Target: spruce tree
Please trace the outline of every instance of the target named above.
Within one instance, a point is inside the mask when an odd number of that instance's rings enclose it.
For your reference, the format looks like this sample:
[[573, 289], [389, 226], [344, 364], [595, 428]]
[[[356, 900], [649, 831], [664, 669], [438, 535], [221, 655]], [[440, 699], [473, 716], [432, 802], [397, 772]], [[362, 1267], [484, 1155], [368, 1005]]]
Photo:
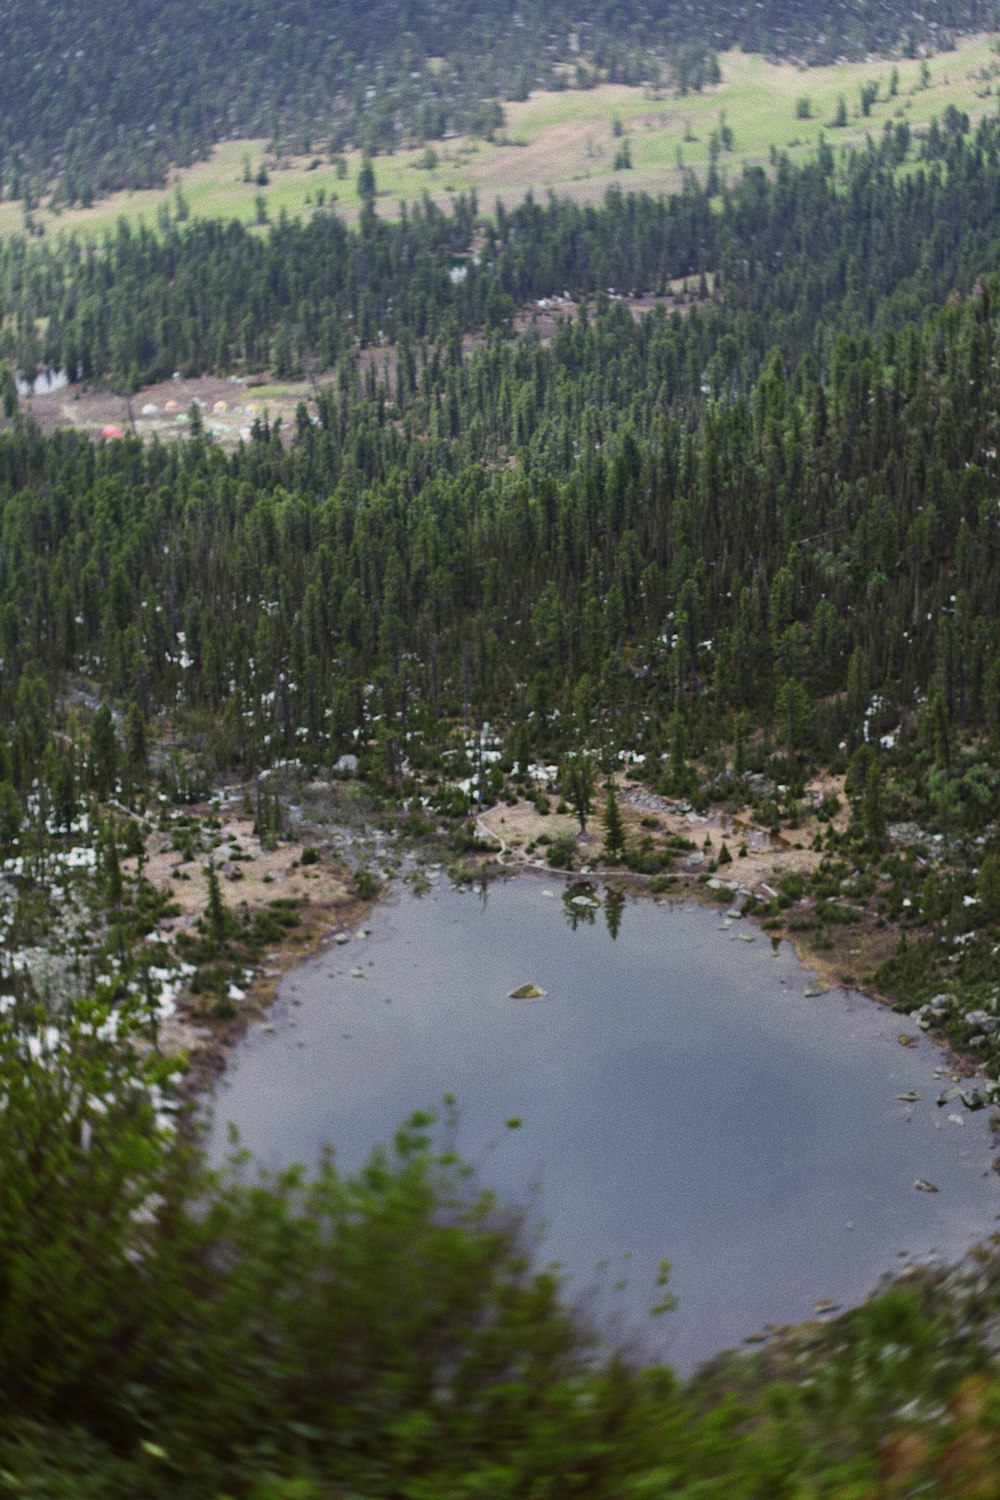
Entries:
[[113, 910], [121, 905], [123, 894], [123, 884], [113, 824], [109, 822], [106, 829], [105, 860], [105, 886], [108, 903]]
[[625, 846], [625, 829], [618, 804], [616, 790], [613, 783], [609, 782], [607, 788], [607, 797], [602, 819], [605, 836], [604, 847], [604, 856], [612, 863], [618, 862], [624, 854]]
[[869, 764], [866, 779], [862, 810], [862, 826], [867, 837], [879, 848], [885, 843], [886, 825], [882, 791], [882, 780], [881, 769], [877, 759], [873, 758]]
[[210, 860], [207, 869], [208, 898], [207, 911], [209, 934], [216, 944], [220, 947], [225, 943], [228, 925], [226, 909], [223, 900], [219, 881], [214, 861]]
[[590, 813], [592, 805], [593, 783], [593, 770], [589, 758], [585, 756], [574, 756], [567, 765], [565, 780], [565, 791], [566, 797], [579, 820], [581, 835], [586, 833], [586, 820]]

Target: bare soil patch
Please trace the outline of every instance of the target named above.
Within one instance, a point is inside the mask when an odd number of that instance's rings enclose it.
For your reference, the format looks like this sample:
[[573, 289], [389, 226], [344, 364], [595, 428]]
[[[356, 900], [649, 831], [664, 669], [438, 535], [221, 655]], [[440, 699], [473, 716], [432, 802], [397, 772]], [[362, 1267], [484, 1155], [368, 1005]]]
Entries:
[[250, 439], [254, 421], [267, 419], [271, 424], [280, 417], [285, 425], [292, 426], [298, 402], [304, 402], [311, 415], [316, 414], [312, 387], [304, 382], [260, 389], [259, 378], [204, 376], [196, 378], [176, 378], [145, 387], [129, 398], [74, 383], [57, 391], [20, 398], [22, 407], [46, 432], [61, 427], [75, 427], [99, 439], [105, 428], [116, 428], [124, 437], [133, 432], [144, 438], [170, 441], [187, 436], [191, 430], [189, 410], [193, 402], [197, 405], [206, 434], [228, 446]]
[[[266, 847], [254, 832], [251, 817], [231, 813], [214, 833], [220, 841], [212, 855], [225, 906], [237, 916], [266, 911], [276, 900], [293, 900], [298, 921], [282, 940], [266, 950], [257, 975], [232, 1017], [207, 1016], [195, 998], [180, 998], [177, 1012], [160, 1026], [160, 1047], [168, 1054], [186, 1054], [191, 1062], [185, 1085], [195, 1092], [220, 1070], [233, 1043], [274, 998], [281, 978], [342, 927], [357, 925], [369, 908], [356, 897], [342, 869], [323, 856], [315, 864], [303, 863], [304, 843], [284, 840], [275, 848]], [[160, 923], [160, 932], [168, 943], [181, 932], [195, 933], [209, 902], [208, 855], [200, 851], [189, 854], [174, 847], [175, 832], [157, 831], [150, 835], [143, 873], [153, 886], [167, 895], [175, 912]], [[122, 861], [123, 872], [135, 875], [135, 858]]]
[[[749, 895], [768, 907], [782, 894], [782, 883], [790, 876], [810, 876], [819, 866], [824, 855], [811, 844], [828, 826], [842, 832], [851, 816], [843, 798], [843, 779], [823, 775], [806, 784], [801, 825], [788, 836], [773, 836], [751, 813], [709, 808], [704, 814], [652, 793], [620, 774], [614, 779], [628, 846], [635, 847], [645, 840], [651, 850], [662, 850], [673, 840], [686, 839], [694, 848], [678, 851], [670, 874], [668, 895], [715, 902], [729, 890], [738, 905]], [[651, 881], [620, 866], [608, 866], [603, 857], [603, 794], [598, 794], [583, 837], [576, 816], [556, 813], [554, 797], [549, 815], [540, 813], [534, 801], [521, 801], [512, 807], [500, 805], [483, 812], [478, 821], [481, 833], [500, 842], [499, 863], [509, 869], [548, 870], [547, 849], [556, 840], [568, 838], [576, 844], [576, 870], [602, 878], [646, 887]], [[823, 982], [835, 988], [847, 982], [855, 987], [895, 952], [900, 933], [889, 924], [879, 924], [871, 911], [858, 907], [851, 924], [820, 930], [807, 920], [813, 902], [806, 896], [783, 909], [773, 935], [790, 939], [803, 962], [818, 972]], [[838, 796], [842, 806], [829, 822], [821, 822], [815, 814], [824, 797]], [[725, 844], [732, 863], [716, 864]]]

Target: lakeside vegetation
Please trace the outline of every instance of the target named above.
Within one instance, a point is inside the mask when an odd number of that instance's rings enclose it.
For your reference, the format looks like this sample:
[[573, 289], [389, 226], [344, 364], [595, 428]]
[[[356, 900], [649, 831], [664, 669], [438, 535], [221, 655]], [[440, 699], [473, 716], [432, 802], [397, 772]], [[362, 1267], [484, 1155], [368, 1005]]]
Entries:
[[[832, 1326], [808, 1325], [761, 1354], [720, 1362], [685, 1387], [664, 1367], [645, 1367], [635, 1351], [599, 1352], [583, 1317], [560, 1306], [556, 1273], [532, 1269], [519, 1219], [483, 1193], [427, 1117], [416, 1118], [357, 1175], [343, 1178], [329, 1159], [311, 1180], [295, 1169], [261, 1180], [239, 1166], [212, 1179], [168, 1147], [140, 1091], [123, 1089], [116, 1073], [134, 1077], [134, 1055], [108, 1039], [106, 1008], [82, 1008], [58, 1049], [38, 1057], [4, 1020], [0, 1026], [8, 1079], [16, 1057], [21, 1087], [5, 1096], [8, 1128], [0, 1139], [0, 1272], [4, 1291], [0, 1381], [5, 1400], [0, 1475], [4, 1493], [43, 1499], [185, 1495], [197, 1499], [307, 1500], [556, 1495], [592, 1500], [671, 1495], [687, 1500], [903, 1497], [926, 1485], [942, 1496], [989, 1498], [1000, 1444], [993, 1363], [998, 1300], [996, 1255], [984, 1253], [962, 1273], [919, 1271]], [[657, 1294], [660, 1316], [670, 1317], [667, 1266]], [[36, 1149], [43, 1102], [45, 1152]]]
[[[105, 117], [87, 113], [107, 77], [87, 4], [71, 19], [11, 6], [10, 60], [39, 60], [0, 105], [0, 175], [22, 195], [0, 213], [0, 881], [0, 1494], [333, 1500], [594, 1497], [898, 1500], [920, 1493], [990, 1500], [1000, 1472], [1000, 1272], [992, 1239], [960, 1269], [914, 1269], [863, 1307], [718, 1361], [684, 1384], [637, 1345], [612, 1351], [561, 1298], [558, 1274], [534, 1269], [525, 1222], [481, 1192], [432, 1120], [414, 1119], [362, 1173], [206, 1174], [185, 1101], [260, 1004], [275, 955], [361, 910], [409, 854], [471, 881], [523, 853], [556, 870], [628, 874], [658, 893], [690, 887], [801, 943], [844, 983], [865, 983], [976, 1062], [981, 1080], [954, 1108], [1000, 1104], [1000, 62], [992, 40], [942, 36], [992, 20], [984, 7], [948, 0], [934, 29], [886, 4], [852, 18], [789, 2], [768, 15], [768, 53], [828, 64], [805, 71], [722, 50], [760, 37], [757, 8], [622, 22], [594, 6], [571, 44], [569, 15], [531, 5], [494, 12], [411, 8], [398, 52], [378, 51], [381, 11], [342, 13], [309, 71], [310, 13], [282, 5], [238, 78], [223, 129], [214, 109], [256, 8], [198, 9], [207, 63], [178, 93], [169, 46], [143, 102], [127, 72]], [[175, 373], [255, 378], [259, 396], [309, 390], [290, 423], [256, 412], [247, 437], [224, 449], [195, 401], [176, 443], [38, 430], [14, 376], [57, 367], [126, 399]], [[128, 8], [118, 45], [150, 58], [191, 10]], [[160, 182], [179, 153], [192, 164], [156, 199], [78, 206], [120, 182]], [[789, 855], [770, 888], [736, 829]], [[493, 206], [519, 160], [536, 196]], [[650, 1296], [669, 1328], [668, 1270]], [[324, 67], [333, 82], [327, 115], [314, 92]], [[880, 43], [886, 59], [833, 65]], [[689, 813], [713, 816], [697, 849]], [[547, 198], [550, 183], [595, 201]], [[58, 218], [37, 205], [54, 186]]]

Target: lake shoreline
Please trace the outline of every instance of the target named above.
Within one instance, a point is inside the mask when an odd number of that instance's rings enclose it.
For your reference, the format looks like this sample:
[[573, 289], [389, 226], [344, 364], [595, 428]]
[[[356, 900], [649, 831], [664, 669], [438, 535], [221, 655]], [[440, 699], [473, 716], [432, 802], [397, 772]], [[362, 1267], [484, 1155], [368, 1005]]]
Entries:
[[[653, 890], [654, 877], [613, 865], [585, 867], [577, 871], [557, 870], [512, 849], [508, 844], [504, 852], [512, 857], [510, 863], [498, 867], [489, 863], [493, 856], [488, 856], [481, 869], [486, 879], [505, 878], [525, 874], [567, 881], [591, 882], [622, 889], [624, 893], [648, 897], [673, 904], [689, 900], [711, 909], [723, 910], [713, 891], [694, 874], [671, 871], [669, 890]], [[850, 957], [846, 938], [830, 952], [820, 952], [802, 933], [785, 929], [773, 932], [766, 929], [762, 915], [752, 912], [741, 915], [741, 920], [751, 923], [763, 937], [789, 942], [803, 968], [815, 971], [820, 981], [830, 990], [849, 990], [863, 995], [871, 1002], [902, 1016], [909, 1015], [893, 998], [873, 985], [857, 979], [846, 984], [843, 977], [846, 964]], [[983, 1060], [971, 1053], [961, 1051], [945, 1036], [933, 1028], [921, 1029], [940, 1049], [950, 1068], [957, 1074], [982, 1080], [989, 1077]], [[734, 880], [731, 908], [736, 909], [754, 893], [745, 886]]]
[[[914, 1117], [914, 1136], [919, 1132], [918, 1157], [900, 1172], [895, 1163], [902, 1123], [887, 1124], [863, 1137], [881, 1144], [870, 1152], [870, 1161], [880, 1163], [873, 1176], [894, 1179], [896, 1197], [911, 1201], [906, 1213], [928, 1228], [924, 1240], [916, 1230], [900, 1230], [875, 1266], [871, 1260], [871, 1245], [863, 1243], [876, 1231], [869, 1186], [837, 1191], [839, 1198], [833, 1221], [812, 1235], [804, 1219], [798, 1225], [798, 1238], [829, 1250], [831, 1234], [840, 1247], [835, 1255], [862, 1256], [849, 1276], [859, 1283], [848, 1298], [841, 1273], [830, 1275], [821, 1254], [814, 1279], [804, 1282], [800, 1267], [792, 1317], [783, 1297], [765, 1312], [751, 1304], [740, 1332], [726, 1335], [726, 1347], [745, 1338], [757, 1341], [756, 1329], [770, 1319], [776, 1327], [808, 1325], [811, 1311], [832, 1299], [838, 1305], [853, 1306], [878, 1286], [880, 1277], [896, 1275], [891, 1256], [906, 1244], [920, 1264], [934, 1246], [943, 1247], [949, 1263], [988, 1234], [995, 1206], [992, 1179], [974, 1191], [988, 1194], [987, 1210], [977, 1215], [961, 1214], [952, 1233], [939, 1240], [937, 1224], [941, 1205], [951, 1214], [951, 1196], [959, 1185], [936, 1154], [948, 1144], [947, 1159], [968, 1146], [976, 1151], [977, 1179], [987, 1178], [991, 1155], [984, 1114], [962, 1118], [967, 1129], [959, 1133], [934, 1106], [937, 1089], [949, 1086], [946, 1077], [938, 1084], [936, 1065], [948, 1061], [937, 1043], [930, 1052], [921, 1039], [919, 1053], [896, 1048], [892, 1020], [875, 1018], [887, 1010], [859, 991], [833, 997], [827, 1007], [802, 992], [809, 984], [791, 944], [783, 950], [773, 971], [763, 941], [745, 949], [739, 938], [756, 937], [760, 927], [750, 919], [732, 920], [730, 932], [714, 932], [727, 918], [719, 910], [720, 924], [709, 921], [713, 905], [697, 884], [657, 897], [670, 911], [654, 915], [645, 880], [616, 881], [612, 871], [592, 871], [585, 877], [535, 868], [505, 868], [502, 881], [487, 875], [481, 902], [467, 880], [457, 885], [443, 868], [434, 871], [432, 890], [408, 889], [403, 880], [394, 881], [371, 911], [370, 944], [355, 934], [337, 966], [322, 962], [322, 954], [331, 952], [329, 943], [318, 946], [321, 961], [305, 966], [293, 963], [287, 977], [293, 982], [281, 995], [284, 1003], [269, 1029], [276, 1035], [252, 1039], [222, 1087], [214, 1091], [215, 1114], [220, 1126], [231, 1117], [238, 1126], [245, 1145], [268, 1164], [284, 1142], [290, 1159], [309, 1160], [320, 1139], [336, 1141], [347, 1170], [352, 1170], [364, 1142], [372, 1144], [391, 1133], [390, 1117], [398, 1122], [413, 1107], [427, 1107], [452, 1087], [450, 1065], [445, 1060], [443, 1084], [434, 1071], [424, 1072], [410, 1058], [411, 1048], [421, 1048], [435, 1054], [437, 1033], [422, 1011], [428, 994], [438, 994], [457, 1022], [470, 1006], [477, 1015], [483, 1006], [470, 987], [465, 970], [452, 965], [452, 944], [485, 945], [477, 950], [488, 1012], [495, 1017], [519, 1016], [511, 1023], [516, 1031], [539, 1018], [544, 1027], [569, 1024], [576, 1062], [557, 1086], [566, 1065], [560, 1052], [544, 1042], [540, 1055], [560, 1059], [552, 1080], [557, 1096], [563, 1094], [575, 1067], [597, 1065], [603, 1048], [590, 1052], [586, 1033], [576, 1036], [576, 1013], [594, 1002], [581, 999], [575, 967], [562, 967], [567, 952], [558, 933], [564, 928], [559, 909], [576, 884], [603, 888], [589, 893], [594, 904], [579, 902], [579, 929], [570, 941], [572, 953], [608, 952], [606, 891], [626, 888], [647, 898], [624, 907], [624, 935], [615, 951], [627, 965], [607, 980], [613, 992], [629, 998], [620, 1018], [606, 1034], [616, 1048], [622, 1045], [622, 1029], [633, 1026], [635, 995], [631, 985], [632, 964], [657, 951], [677, 953], [665, 969], [657, 959], [658, 985], [666, 983], [672, 995], [677, 988], [682, 1012], [693, 1003], [697, 1011], [712, 992], [728, 992], [729, 976], [739, 985], [738, 1035], [746, 1024], [773, 1037], [774, 1052], [764, 1051], [765, 1067], [757, 1069], [749, 1052], [741, 1075], [729, 1079], [719, 1023], [707, 1018], [697, 1021], [698, 1049], [708, 1049], [705, 1062], [692, 1071], [686, 1062], [666, 1092], [695, 1093], [677, 1125], [664, 1120], [665, 1139], [686, 1139], [702, 1112], [706, 1066], [715, 1079], [712, 1088], [721, 1088], [726, 1112], [744, 1110], [740, 1099], [754, 1098], [753, 1113], [768, 1116], [776, 1110], [797, 1139], [798, 1125], [816, 1114], [813, 1085], [795, 1062], [803, 1037], [824, 1037], [834, 1070], [850, 1083], [849, 1092], [863, 1088], [856, 1104], [879, 1119]], [[481, 1119], [488, 1102], [481, 1099], [466, 1067], [455, 1066], [453, 1090], [461, 1103], [475, 1154], [509, 1115], [526, 1115], [534, 1142], [550, 1107], [548, 1089], [525, 1102], [492, 1049], [468, 1039], [459, 1054], [476, 1069], [486, 1055], [495, 1059], [501, 1101]], [[538, 1171], [556, 1201], [562, 1199], [564, 1178], [558, 1154], [552, 1159], [548, 1148], [531, 1146], [543, 1152]], [[653, 1182], [648, 1191], [664, 1211], [664, 1243], [669, 1254], [678, 1227], [669, 1189]], [[769, 1217], [763, 1206], [773, 1189], [779, 1192], [790, 1162], [785, 1154], [772, 1162], [768, 1155], [758, 1220]], [[639, 1078], [660, 1067], [658, 1045], [635, 1040], [631, 1044]], [[534, 983], [549, 993], [543, 1003], [508, 1010], [507, 1002], [521, 983]], [[620, 1236], [608, 1227], [612, 1222], [599, 1185], [603, 1178], [583, 1172], [608, 1224], [601, 1231], [613, 1246]], [[369, 1097], [365, 1109], [382, 1110], [386, 1118], [369, 1127], [365, 1113], [355, 1115], [350, 1103], [359, 1089]], [[924, 1207], [926, 1190], [912, 1194], [917, 1179], [936, 1178], [944, 1197], [926, 1200], [927, 1209], [938, 1206], [928, 1218]], [[738, 1159], [744, 1146], [730, 1138], [723, 1157], [716, 1159], [724, 1180], [740, 1170], [726, 1159], [734, 1150]], [[400, 1095], [392, 1082], [401, 1067], [416, 1066], [416, 1085]], [[377, 1029], [375, 1056], [381, 1059], [372, 1072], [370, 1042], [361, 1041], [367, 1016]], [[681, 1058], [688, 1055], [671, 1018], [665, 1036], [671, 1049], [681, 1045]], [[416, 949], [409, 946], [416, 931], [438, 933], [439, 939]], [[500, 1192], [517, 1200], [525, 1185], [500, 1183]], [[894, 1098], [908, 1099], [914, 1087], [924, 1100], [915, 1106], [892, 1104]], [[503, 954], [495, 953], [486, 935], [505, 933]], [[288, 1121], [297, 1113], [303, 1121], [302, 1135], [288, 1135]], [[972, 1226], [968, 1241], [958, 1246], [954, 1236], [965, 1222]], [[594, 1085], [592, 1097], [610, 1102], [616, 1095]], [[845, 1219], [858, 1219], [857, 1234], [843, 1235]], [[634, 1285], [641, 1291], [647, 1269], [637, 1264]], [[580, 1133], [593, 1138], [602, 1135], [592, 1120]], [[860, 1058], [873, 1077], [864, 1083], [857, 1070]], [[711, 1196], [723, 1204], [725, 1189], [721, 1179]], [[788, 1064], [780, 1063], [786, 1037], [791, 1050]], [[720, 1036], [718, 1074], [712, 1035]], [[547, 885], [556, 901], [537, 901]], [[774, 974], [774, 991], [767, 1001], [768, 971]], [[546, 1218], [558, 1216], [543, 1199], [541, 1207]], [[630, 1114], [633, 1100], [622, 1097], [620, 1106]], [[853, 1017], [841, 1038], [842, 1014]], [[623, 1244], [634, 1231], [622, 1222]], [[815, 1135], [821, 1130], [818, 1117], [808, 1128]], [[508, 897], [501, 899], [500, 886], [512, 887]], [[534, 877], [528, 882], [508, 878], [522, 874]], [[314, 1116], [310, 1100], [315, 1096], [320, 1113]], [[594, 974], [594, 961], [586, 960], [584, 970]], [[518, 915], [534, 913], [527, 926]], [[678, 916], [668, 936], [671, 911]], [[267, 1123], [274, 1108], [279, 1112], [273, 1124]], [[315, 1143], [310, 1133], [310, 1119], [315, 1121]], [[911, 1021], [906, 1028], [911, 1037], [917, 1032]], [[690, 947], [692, 932], [701, 946]], [[596, 984], [603, 992], [606, 982], [599, 977]], [[322, 1079], [316, 1096], [316, 1070]], [[579, 1181], [580, 1166], [569, 1176]], [[761, 983], [762, 1005], [755, 1000]], [[715, 951], [722, 966], [716, 974]], [[574, 915], [567, 901], [564, 915]], [[573, 1268], [574, 1285], [581, 1269]], [[539, 946], [540, 932], [549, 934]], [[495, 900], [488, 892], [496, 886]]]
[[[210, 1092], [230, 1063], [234, 1050], [251, 1026], [265, 1020], [286, 979], [334, 943], [337, 932], [364, 924], [384, 903], [393, 901], [393, 882], [381, 888], [372, 899], [348, 898], [345, 904], [317, 907], [306, 903], [309, 919], [305, 929], [299, 929], [268, 950], [247, 995], [248, 1003], [226, 1022], [211, 1024], [212, 1040], [199, 1039], [183, 1082], [183, 1094], [192, 1099]], [[476, 855], [471, 863], [451, 866], [453, 883], [494, 882], [528, 876], [561, 884], [589, 883], [674, 906], [690, 901], [712, 910], [738, 909], [754, 892], [734, 878], [728, 908], [696, 873], [670, 872], [668, 889], [653, 889], [656, 878], [615, 865], [584, 865], [578, 870], [556, 869], [507, 843], [499, 850]], [[892, 997], [861, 980], [844, 981], [848, 938], [828, 952], [819, 952], [800, 931], [768, 931], [759, 912], [740, 916], [766, 939], [788, 941], [802, 967], [814, 971], [826, 988], [856, 992], [874, 1004], [906, 1017]], [[982, 1059], [960, 1051], [941, 1033], [929, 1027], [924, 1033], [940, 1048], [943, 1060], [954, 1074], [981, 1080], [988, 1076]], [[168, 1050], [181, 1051], [192, 1045], [189, 1028]], [[497, 836], [479, 817], [475, 824], [480, 835]], [[303, 850], [297, 842], [282, 845], [292, 859]], [[437, 863], [447, 870], [447, 850], [441, 849]], [[415, 869], [428, 867], [423, 860]]]

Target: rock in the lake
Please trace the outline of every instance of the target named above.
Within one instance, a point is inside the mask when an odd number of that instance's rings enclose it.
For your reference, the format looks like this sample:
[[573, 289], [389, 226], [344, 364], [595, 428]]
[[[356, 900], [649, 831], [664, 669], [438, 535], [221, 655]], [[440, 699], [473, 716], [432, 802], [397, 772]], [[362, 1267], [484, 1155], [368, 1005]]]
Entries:
[[523, 1000], [541, 999], [547, 997], [547, 992], [531, 982], [522, 985], [509, 992], [509, 998]]
[[820, 1299], [814, 1306], [814, 1313], [818, 1315], [829, 1314], [840, 1310], [841, 1304], [829, 1299]]
[[896, 1099], [902, 1102], [919, 1102], [923, 1096], [912, 1090], [894, 1096]]
[[928, 1193], [937, 1193], [939, 1190], [935, 1184], [925, 1179], [916, 1179], [913, 1184], [914, 1189]]
[[829, 987], [819, 982], [811, 982], [805, 986], [804, 994], [806, 998], [813, 998], [821, 996], [829, 992]]
[[897, 1039], [900, 1045], [909, 1048], [916, 1048], [918, 1044], [917, 1038], [911, 1034], [903, 1033], [899, 1033]]

